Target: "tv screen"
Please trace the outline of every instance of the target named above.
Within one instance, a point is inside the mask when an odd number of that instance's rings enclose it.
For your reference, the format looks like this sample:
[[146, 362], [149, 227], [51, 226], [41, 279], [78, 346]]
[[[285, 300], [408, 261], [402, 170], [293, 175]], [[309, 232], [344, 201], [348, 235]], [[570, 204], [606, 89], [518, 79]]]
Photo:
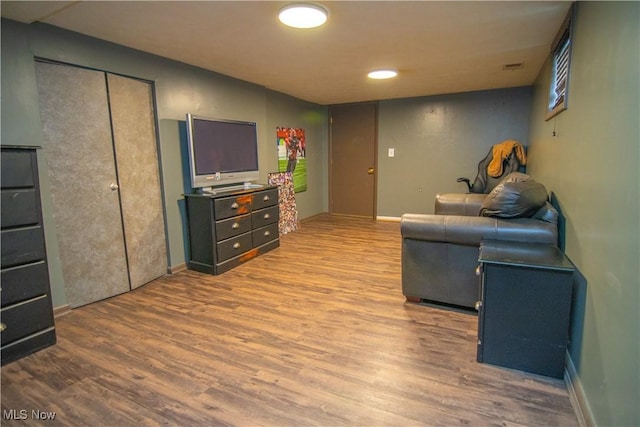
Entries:
[[197, 188], [251, 182], [258, 179], [258, 148], [256, 124], [252, 122], [205, 118], [189, 115], [187, 119], [189, 139], [189, 147], [192, 187]]

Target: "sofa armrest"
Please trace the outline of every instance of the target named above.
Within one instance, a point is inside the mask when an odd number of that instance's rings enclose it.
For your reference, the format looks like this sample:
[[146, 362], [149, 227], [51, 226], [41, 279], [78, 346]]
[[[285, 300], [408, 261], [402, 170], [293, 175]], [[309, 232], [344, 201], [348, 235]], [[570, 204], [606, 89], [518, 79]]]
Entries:
[[401, 233], [403, 238], [417, 240], [479, 246], [481, 241], [486, 239], [507, 241], [537, 243], [557, 245], [558, 240], [557, 233], [557, 227], [553, 224], [531, 218], [505, 219], [486, 217], [451, 215], [404, 214], [401, 219]]
[[435, 214], [440, 215], [453, 215], [474, 216], [478, 216], [483, 202], [487, 196], [487, 194], [468, 193], [469, 194], [459, 193], [445, 193], [441, 194], [437, 194], [435, 200]]

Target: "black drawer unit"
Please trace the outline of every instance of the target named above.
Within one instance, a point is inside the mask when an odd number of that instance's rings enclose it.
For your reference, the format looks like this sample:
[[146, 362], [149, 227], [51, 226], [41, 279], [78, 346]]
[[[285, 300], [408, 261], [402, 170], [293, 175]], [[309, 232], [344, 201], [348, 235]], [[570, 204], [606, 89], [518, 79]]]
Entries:
[[278, 236], [279, 230], [278, 223], [275, 223], [253, 230], [252, 234], [253, 238], [253, 242], [255, 246], [259, 246], [267, 243], [272, 240], [273, 240], [274, 236]]
[[223, 240], [252, 231], [251, 213], [245, 215], [241, 215], [223, 220], [217, 221], [215, 225], [216, 231], [216, 236], [218, 240]]
[[266, 207], [273, 206], [278, 204], [278, 191], [277, 187], [272, 189], [258, 192], [252, 194], [252, 210], [255, 211]]
[[277, 187], [266, 186], [258, 189], [245, 189], [229, 191], [219, 191], [217, 195], [199, 194], [191, 194], [185, 195], [187, 211], [189, 242], [188, 268], [210, 274], [220, 274], [265, 252], [279, 247], [279, 233], [278, 228], [279, 212]]
[[1, 161], [1, 283], [1, 361], [2, 365], [16, 360], [48, 346], [55, 344], [56, 340], [41, 209], [36, 147], [24, 147], [2, 146]]
[[252, 234], [249, 232], [231, 238], [229, 239], [217, 242], [216, 246], [217, 262], [223, 262], [229, 259], [243, 254], [253, 248]]
[[273, 223], [278, 221], [279, 215], [279, 206], [274, 206], [251, 212], [252, 220], [251, 219], [253, 229], [259, 228]]
[[563, 378], [566, 352], [569, 338], [573, 266], [564, 254], [555, 246], [509, 242], [483, 241], [480, 247], [479, 259], [481, 276], [481, 299], [477, 304], [479, 311], [477, 359], [479, 361], [547, 376]]

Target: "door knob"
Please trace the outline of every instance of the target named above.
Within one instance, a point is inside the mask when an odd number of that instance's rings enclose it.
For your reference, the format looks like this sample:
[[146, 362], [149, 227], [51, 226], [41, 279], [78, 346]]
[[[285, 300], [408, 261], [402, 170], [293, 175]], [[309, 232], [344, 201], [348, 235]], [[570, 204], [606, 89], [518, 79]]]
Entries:
[[115, 191], [119, 189], [119, 186], [115, 183], [111, 183], [110, 185], [110, 189], [113, 191]]
[[374, 174], [374, 168], [370, 167], [372, 168], [368, 168], [367, 173], [371, 175], [372, 174]]

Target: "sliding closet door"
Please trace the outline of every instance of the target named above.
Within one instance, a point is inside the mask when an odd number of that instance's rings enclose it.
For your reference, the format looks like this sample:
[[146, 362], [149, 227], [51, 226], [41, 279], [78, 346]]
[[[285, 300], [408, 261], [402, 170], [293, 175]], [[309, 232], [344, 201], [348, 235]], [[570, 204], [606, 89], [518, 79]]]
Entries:
[[114, 142], [119, 181], [119, 185], [130, 278], [132, 288], [136, 288], [166, 273], [168, 264], [167, 259], [163, 212], [160, 185], [152, 91], [149, 83], [129, 78], [108, 74], [108, 86]]
[[130, 287], [128, 278], [116, 175], [108, 101], [104, 73], [67, 66], [44, 63], [36, 63], [42, 125], [44, 134], [44, 150], [47, 161], [54, 218], [69, 306], [75, 307], [128, 291]]

